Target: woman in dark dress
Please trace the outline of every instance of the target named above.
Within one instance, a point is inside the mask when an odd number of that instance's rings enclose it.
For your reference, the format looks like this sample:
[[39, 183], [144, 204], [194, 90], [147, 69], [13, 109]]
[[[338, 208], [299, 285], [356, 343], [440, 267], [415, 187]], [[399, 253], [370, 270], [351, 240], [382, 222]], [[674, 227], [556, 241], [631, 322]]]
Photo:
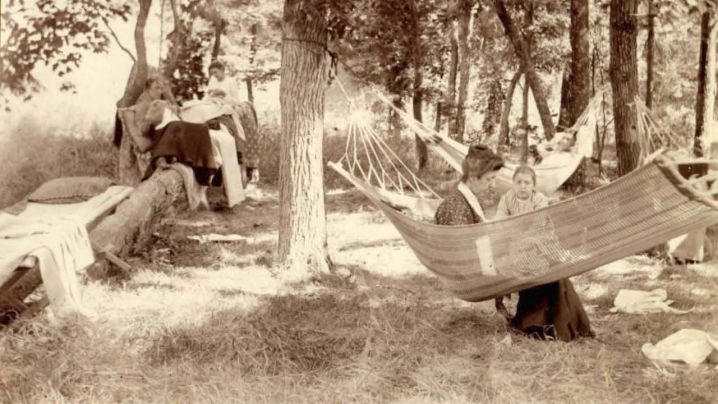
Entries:
[[[591, 336], [590, 323], [582, 304], [570, 281], [565, 279], [559, 281], [520, 291], [516, 316], [512, 319], [508, 318], [506, 310], [497, 303], [497, 309], [505, 315], [514, 328], [526, 334], [540, 338], [550, 338], [567, 341], [583, 336]], [[484, 145], [471, 146], [462, 166], [463, 176], [456, 189], [440, 204], [435, 217], [438, 225], [460, 225], [480, 223], [487, 220], [476, 196], [492, 186], [499, 169], [503, 166], [503, 160]]]

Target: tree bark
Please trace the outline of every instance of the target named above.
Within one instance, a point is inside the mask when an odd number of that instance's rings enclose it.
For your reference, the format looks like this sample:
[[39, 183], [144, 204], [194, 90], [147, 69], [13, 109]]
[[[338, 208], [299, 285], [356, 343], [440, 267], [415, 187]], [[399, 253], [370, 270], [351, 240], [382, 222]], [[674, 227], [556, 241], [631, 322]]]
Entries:
[[116, 255], [127, 255], [134, 252], [133, 248], [146, 245], [151, 239], [154, 227], [167, 213], [175, 203], [181, 200], [186, 200], [186, 195], [181, 175], [176, 170], [168, 169], [156, 171], [150, 178], [138, 185], [128, 198], [117, 206], [115, 213], [102, 220], [89, 234], [93, 243], [98, 249], [108, 251]]
[[494, 0], [495, 9], [500, 20], [517, 56], [521, 62], [528, 80], [540, 117], [544, 131], [544, 135], [548, 140], [552, 139], [555, 133], [555, 128], [545, 95], [541, 81], [534, 68], [531, 58], [530, 45], [524, 36], [520, 33], [519, 29], [507, 11], [504, 0]]
[[482, 137], [483, 140], [490, 138], [495, 132], [496, 123], [500, 122], [502, 99], [501, 101], [502, 93], [501, 83], [499, 79], [494, 79], [489, 90], [489, 95], [487, 99], [487, 105], [485, 111], [482, 127], [483, 132]]
[[218, 59], [221, 48], [221, 38], [223, 30], [224, 30], [225, 24], [224, 20], [220, 19], [217, 21], [215, 23], [214, 41], [211, 56], [211, 61], [215, 61]]
[[464, 141], [465, 125], [465, 106], [468, 93], [468, 84], [470, 76], [471, 56], [471, 49], [469, 41], [469, 34], [471, 22], [471, 11], [474, 1], [472, 0], [459, 0], [459, 7], [458, 41], [459, 59], [459, 73], [458, 96], [456, 107], [456, 115], [454, 128], [455, 140]]
[[253, 82], [251, 77], [247, 77], [246, 79], [245, 77], [245, 82], [247, 89], [248, 100], [250, 103], [254, 103], [253, 88]]
[[454, 120], [456, 109], [456, 90], [459, 54], [457, 36], [458, 32], [457, 23], [453, 22], [453, 26], [450, 35], [450, 51], [449, 74], [448, 81], [447, 98], [445, 102], [445, 115], [447, 119], [447, 125], [450, 137], [455, 140], [459, 140], [454, 129]]
[[171, 7], [173, 16], [174, 28], [170, 35], [170, 46], [168, 51], [168, 55], [163, 64], [162, 71], [164, 77], [171, 78], [176, 70], [177, 63], [184, 47], [184, 38], [186, 29], [182, 21], [179, 0], [170, 0]]
[[505, 98], [501, 117], [499, 139], [499, 145], [510, 145], [509, 132], [509, 120], [512, 104], [513, 95], [517, 84], [522, 74], [521, 70], [517, 70], [511, 80]]
[[117, 108], [127, 107], [133, 105], [142, 92], [146, 81], [148, 77], [148, 67], [146, 45], [144, 33], [152, 0], [138, 0], [140, 7], [134, 31], [134, 36], [137, 60], [133, 65], [125, 90], [122, 97], [117, 103]]
[[654, 57], [655, 27], [654, 28], [655, 11], [653, 5], [653, 0], [648, 0], [648, 30], [646, 44], [646, 64], [647, 68], [646, 85], [646, 91], [645, 104], [650, 110], [652, 107], [652, 90]]
[[[423, 123], [422, 111], [423, 103], [423, 70], [424, 50], [422, 45], [421, 34], [422, 33], [416, 1], [412, 1], [412, 15], [414, 24], [413, 51], [413, 89], [412, 106], [414, 119]], [[428, 152], [426, 144], [422, 141], [418, 135], [415, 135], [415, 147], [417, 159], [417, 171], [423, 171], [428, 161]]]
[[[145, 84], [149, 75], [146, 46], [144, 33], [152, 0], [139, 0], [140, 8], [134, 31], [134, 35], [137, 59], [131, 70], [123, 96], [116, 105], [119, 109], [134, 105], [144, 89]], [[135, 185], [141, 177], [137, 164], [136, 147], [130, 136], [123, 136], [124, 130], [118, 114], [116, 119], [115, 138], [115, 144], [119, 144], [119, 161], [117, 169], [117, 177], [120, 183], [130, 185]]]
[[[258, 27], [257, 23], [254, 23], [250, 30], [252, 36], [250, 45], [249, 64], [251, 67], [254, 63], [257, 50], [257, 37]], [[251, 75], [249, 75], [245, 78], [245, 82], [247, 89], [247, 93], [249, 102], [253, 104], [254, 103], [253, 88], [253, 79]]]
[[524, 74], [524, 81], [522, 99], [522, 112], [521, 121], [522, 135], [520, 143], [520, 160], [522, 163], [526, 163], [528, 159], [528, 136], [529, 132], [528, 121], [529, 97], [529, 89], [528, 76]]
[[569, 71], [567, 95], [568, 99], [567, 115], [561, 114], [561, 120], [560, 124], [565, 127], [571, 127], [587, 106], [589, 102], [591, 94], [590, 83], [590, 62], [589, 53], [590, 49], [589, 40], [589, 9], [588, 0], [571, 0], [570, 9], [571, 20], [570, 27], [571, 59]]
[[637, 11], [638, 0], [611, 0], [610, 7], [610, 74], [613, 97], [614, 122], [618, 163], [618, 175], [625, 175], [637, 167], [640, 154], [640, 145], [637, 139], [637, 127], [635, 107], [635, 98], [638, 92], [637, 49], [637, 28], [635, 18]]
[[569, 113], [569, 97], [568, 92], [570, 84], [570, 66], [563, 70], [561, 88], [560, 102], [559, 121], [557, 130], [561, 131], [570, 126]]
[[699, 58], [698, 85], [696, 104], [696, 119], [693, 150], [695, 155], [699, 157], [711, 157], [711, 144], [715, 142], [715, 109], [716, 87], [716, 43], [718, 34], [717, 11], [705, 11], [701, 17], [701, 38]]
[[[412, 102], [413, 115], [414, 119], [420, 122], [423, 122], [422, 111], [423, 102], [422, 77], [421, 70], [415, 67], [414, 82], [414, 86]], [[415, 144], [417, 159], [417, 167], [418, 171], [422, 171], [425, 168], [428, 161], [428, 152], [426, 144], [421, 139], [418, 135], [415, 135]]]
[[441, 101], [439, 101], [436, 106], [435, 114], [436, 112], [434, 127], [435, 132], [440, 132], [441, 128], [442, 110], [443, 106]]
[[[316, 50], [308, 49], [304, 42], [282, 40], [280, 93], [281, 115], [280, 165], [279, 174], [280, 220], [278, 247], [279, 260], [285, 271], [301, 278], [328, 271], [330, 262], [326, 247], [327, 239], [323, 181], [324, 173], [322, 159], [324, 106], [324, 97], [329, 67], [322, 47], [315, 46]], [[307, 7], [303, 0], [285, 0], [282, 24], [284, 36], [312, 43], [326, 44], [328, 27], [325, 16], [321, 11]]]

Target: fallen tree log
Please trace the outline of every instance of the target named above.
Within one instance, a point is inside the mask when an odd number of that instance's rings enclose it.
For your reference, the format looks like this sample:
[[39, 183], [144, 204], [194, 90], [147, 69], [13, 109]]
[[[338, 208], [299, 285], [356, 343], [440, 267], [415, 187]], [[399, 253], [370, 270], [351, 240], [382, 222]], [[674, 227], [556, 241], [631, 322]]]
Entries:
[[[138, 185], [129, 196], [115, 207], [114, 212], [106, 215], [96, 222], [89, 226], [89, 237], [94, 249], [97, 261], [85, 271], [91, 279], [105, 279], [109, 277], [130, 277], [128, 271], [101, 258], [106, 255], [126, 256], [146, 246], [150, 241], [155, 226], [175, 209], [176, 203], [186, 199], [182, 177], [176, 170], [158, 170], [153, 176]], [[49, 301], [44, 293], [39, 293], [38, 288], [43, 284], [36, 258], [32, 266], [17, 268], [10, 279], [0, 287], [0, 330], [19, 317], [29, 317], [40, 311], [48, 305]]]
[[[176, 203], [187, 199], [181, 175], [176, 170], [168, 169], [156, 171], [148, 180], [141, 182], [124, 202], [118, 205], [114, 213], [103, 220], [89, 233], [91, 241], [97, 250], [104, 253], [108, 252], [121, 257], [131, 254], [147, 246], [150, 241], [155, 227], [161, 220], [172, 212]], [[101, 278], [118, 275], [117, 268], [111, 266], [105, 259], [94, 264], [88, 271], [88, 275], [93, 278]]]

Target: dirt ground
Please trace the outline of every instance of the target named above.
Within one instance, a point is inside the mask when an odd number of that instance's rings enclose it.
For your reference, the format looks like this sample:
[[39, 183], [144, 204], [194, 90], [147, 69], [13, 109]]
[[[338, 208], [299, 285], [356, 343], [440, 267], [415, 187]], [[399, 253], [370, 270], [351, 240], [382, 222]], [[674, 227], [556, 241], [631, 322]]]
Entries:
[[[128, 281], [85, 281], [83, 289], [87, 317], [58, 321], [49, 310], [32, 320], [17, 333], [0, 336], [0, 399], [4, 402], [397, 402], [401, 403], [526, 402], [593, 402], [600, 403], [667, 402], [718, 403], [718, 370], [715, 366], [658, 368], [641, 354], [642, 344], [655, 343], [683, 327], [718, 333], [718, 263], [674, 267], [642, 256], [629, 257], [572, 279], [590, 315], [596, 338], [567, 343], [534, 340], [509, 332], [504, 319], [496, 314], [492, 302], [465, 303], [440, 288], [439, 281], [420, 264], [392, 226], [357, 191], [328, 192], [327, 201], [330, 254], [338, 270], [336, 276], [325, 276], [299, 286], [288, 286], [273, 272], [278, 206], [275, 190], [254, 190], [246, 203], [232, 210], [185, 212], [171, 218], [155, 233], [154, 248], [130, 261], [136, 269]], [[666, 289], [673, 306], [689, 313], [624, 314], [610, 312], [616, 293], [622, 288], [643, 290]], [[188, 237], [212, 234], [240, 235], [230, 242], [202, 242]], [[508, 300], [511, 311], [517, 299]]]

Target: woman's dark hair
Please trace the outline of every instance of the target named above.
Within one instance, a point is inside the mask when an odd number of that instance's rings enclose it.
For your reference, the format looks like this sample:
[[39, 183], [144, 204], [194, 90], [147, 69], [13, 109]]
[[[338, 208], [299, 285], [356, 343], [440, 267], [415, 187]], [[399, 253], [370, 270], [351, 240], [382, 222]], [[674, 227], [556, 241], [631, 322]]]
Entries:
[[465, 182], [470, 178], [480, 178], [489, 171], [496, 171], [500, 169], [504, 166], [503, 159], [492, 151], [488, 146], [481, 144], [470, 146], [467, 154], [462, 163], [462, 170], [463, 174], [461, 178], [461, 182]]
[[150, 77], [146, 80], [144, 88], [147, 89], [149, 89], [154, 83], [158, 81], [158, 78], [156, 77]]
[[221, 62], [217, 61], [214, 61], [210, 63], [208, 70], [217, 69], [224, 71], [224, 66]]

